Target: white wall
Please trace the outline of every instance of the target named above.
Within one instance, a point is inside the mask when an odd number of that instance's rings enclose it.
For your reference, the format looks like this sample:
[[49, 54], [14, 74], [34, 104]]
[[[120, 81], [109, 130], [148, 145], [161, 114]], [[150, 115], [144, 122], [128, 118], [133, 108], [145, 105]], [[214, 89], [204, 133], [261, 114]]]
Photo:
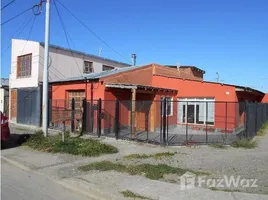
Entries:
[[[20, 40], [16, 39], [12, 39], [12, 58], [10, 80], [10, 88], [35, 87], [37, 87], [39, 82], [43, 82], [43, 76], [44, 54], [44, 48], [39, 42]], [[65, 79], [71, 77], [77, 77], [83, 75], [84, 61], [89, 61], [93, 62], [94, 72], [102, 72], [102, 66], [105, 65], [111, 66], [116, 68], [127, 67], [121, 63], [117, 63], [107, 60], [105, 60], [77, 53], [72, 53], [69, 51], [59, 48], [49, 47], [49, 81], [53, 81], [61, 79]], [[17, 57], [23, 55], [30, 54], [28, 53], [32, 53], [32, 66], [31, 77], [25, 78], [17, 78]]]
[[[105, 65], [111, 66], [117, 68], [125, 67], [125, 65], [119, 63], [115, 63], [110, 61], [103, 60], [96, 58], [88, 56], [70, 52], [62, 49], [50, 48], [49, 53], [49, 80], [52, 81], [63, 79], [70, 77], [77, 77], [83, 75], [84, 61], [88, 61], [93, 62], [94, 73], [95, 72], [101, 72], [102, 70], [102, 66]], [[43, 67], [43, 55], [44, 49], [41, 45], [40, 48], [40, 66], [39, 81], [42, 81]]]
[[[9, 87], [12, 88], [34, 87], [38, 87], [38, 78], [39, 58], [39, 44], [38, 42], [28, 41], [28, 42], [24, 40], [12, 39], [11, 64], [11, 73], [9, 79]], [[17, 78], [17, 57], [23, 55], [29, 54], [32, 53], [32, 61], [31, 76], [26, 78]]]
[[0, 88], [0, 111], [4, 112], [4, 94], [5, 92], [3, 88]]

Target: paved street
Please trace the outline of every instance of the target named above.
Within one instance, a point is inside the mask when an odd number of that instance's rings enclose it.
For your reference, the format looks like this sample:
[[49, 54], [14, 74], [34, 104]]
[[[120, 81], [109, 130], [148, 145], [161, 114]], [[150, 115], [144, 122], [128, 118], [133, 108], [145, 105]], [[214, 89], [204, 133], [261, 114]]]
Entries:
[[6, 163], [2, 159], [1, 168], [2, 166], [1, 177], [1, 199], [4, 200], [62, 200], [76, 200], [74, 199], [83, 200], [90, 199], [88, 198], [72, 192], [66, 189], [54, 182], [41, 175], [24, 171], [20, 169], [10, 165]]

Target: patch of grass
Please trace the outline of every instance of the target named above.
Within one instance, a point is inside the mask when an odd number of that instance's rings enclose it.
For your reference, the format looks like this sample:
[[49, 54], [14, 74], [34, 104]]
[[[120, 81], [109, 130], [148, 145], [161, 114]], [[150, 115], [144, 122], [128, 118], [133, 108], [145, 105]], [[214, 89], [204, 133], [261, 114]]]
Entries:
[[257, 142], [255, 141], [253, 141], [249, 139], [243, 139], [235, 141], [230, 145], [235, 148], [240, 148], [251, 149], [257, 147]]
[[64, 143], [63, 141], [62, 143], [61, 136], [62, 135], [44, 137], [42, 132], [37, 132], [37, 133], [31, 136], [23, 145], [31, 148], [36, 150], [54, 153], [64, 153], [76, 155], [89, 156], [98, 156], [103, 154], [107, 154], [116, 153], [119, 151], [114, 146], [108, 145], [92, 139], [73, 138], [67, 135], [66, 135]]
[[101, 171], [108, 171], [112, 170], [120, 172], [124, 172], [133, 175], [143, 175], [148, 178], [151, 179], [155, 180], [162, 179], [165, 173], [166, 174], [176, 174], [180, 176], [187, 172], [188, 171], [193, 173], [197, 175], [208, 175], [208, 173], [198, 171], [194, 171], [186, 169], [172, 167], [164, 164], [153, 165], [149, 164], [131, 165], [123, 165], [119, 163], [115, 163], [108, 161], [100, 161], [102, 162], [97, 162], [82, 166], [81, 165], [78, 169], [82, 171], [98, 170]]
[[241, 192], [241, 191], [237, 189], [223, 188], [209, 187], [211, 188], [207, 188], [213, 190], [214, 191], [218, 191], [231, 192]]
[[152, 200], [152, 199], [139, 195], [132, 192], [128, 190], [120, 192], [121, 193], [122, 193], [124, 197], [133, 198], [135, 199], [136, 198], [147, 200]]
[[215, 143], [215, 144], [208, 145], [211, 147], [221, 149], [225, 149], [229, 148], [225, 145]]
[[257, 136], [263, 136], [267, 133], [265, 132], [268, 132], [268, 121], [264, 123], [259, 131], [258, 130]]
[[162, 158], [163, 157], [170, 157], [175, 155], [177, 153], [175, 152], [161, 152], [163, 153], [149, 154], [151, 155], [143, 154], [131, 154], [124, 157], [124, 158], [129, 159], [142, 159], [153, 158], [157, 159], [157, 160]]

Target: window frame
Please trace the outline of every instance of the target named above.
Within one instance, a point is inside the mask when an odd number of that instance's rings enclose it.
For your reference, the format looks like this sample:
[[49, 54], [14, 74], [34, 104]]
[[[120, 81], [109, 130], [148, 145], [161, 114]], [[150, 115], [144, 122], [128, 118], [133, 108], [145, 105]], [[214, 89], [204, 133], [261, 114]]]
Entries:
[[[83, 73], [86, 74], [94, 73], [93, 61], [92, 63], [92, 61], [84, 60], [84, 61], [83, 65], [84, 63], [83, 69]], [[85, 70], [86, 68], [86, 63], [92, 64], [91, 65], [91, 71], [87, 71]]]
[[[76, 103], [75, 101], [75, 110], [77, 110], [83, 108], [83, 102], [82, 104], [84, 97], [85, 99], [86, 94], [85, 94], [85, 90], [68, 90], [66, 91], [67, 93], [67, 100], [69, 109], [71, 109], [71, 104], [72, 106], [71, 102], [73, 97], [74, 98], [78, 97], [80, 98], [79, 107], [76, 106], [77, 101]], [[83, 96], [79, 96], [75, 95], [73, 96], [69, 94], [73, 94], [71, 93], [82, 93], [84, 94]], [[76, 102], [76, 99], [75, 100]]]
[[[179, 110], [178, 112], [178, 116], [181, 116], [177, 118], [178, 123], [183, 124], [187, 124], [185, 123], [196, 125], [202, 125], [200, 126], [206, 125], [211, 126], [215, 126], [215, 110], [216, 106], [215, 101], [215, 97], [194, 97], [192, 98], [179, 98], [177, 99], [178, 105], [178, 110], [180, 107], [180, 103], [184, 103], [182, 105], [182, 115], [179, 115]], [[197, 123], [197, 119], [196, 115], [197, 113], [197, 109], [196, 109], [199, 102], [201, 102], [203, 101], [204, 103], [204, 119], [208, 119], [209, 113], [207, 117], [206, 114], [206, 105], [209, 105], [204, 102], [212, 102], [214, 103], [214, 113], [213, 122], [206, 122], [206, 120], [202, 123]], [[193, 103], [194, 107], [194, 123], [192, 123], [188, 122], [188, 110], [186, 102], [190, 102]], [[185, 110], [184, 111], [183, 106], [185, 106]], [[184, 115], [186, 120], [182, 119], [184, 118]], [[181, 117], [183, 118], [180, 118]], [[214, 124], [211, 124], [212, 123]]]
[[[167, 104], [166, 110], [167, 116], [173, 116], [173, 112], [174, 114], [173, 109], [174, 109], [173, 102], [173, 97], [167, 96], [162, 96], [161, 99], [161, 103], [164, 97], [165, 98], [168, 99], [166, 98], [171, 99], [169, 101], [171, 106], [170, 113], [170, 114], [167, 113], [168, 109], [168, 105]], [[162, 115], [163, 117], [163, 114]]]
[[[17, 70], [16, 74], [16, 78], [27, 78], [31, 77], [32, 73], [32, 53], [28, 53], [30, 54], [26, 54], [18, 56], [17, 57], [17, 66], [16, 70]], [[22, 57], [23, 58], [29, 56], [30, 56], [29, 62], [30, 66], [29, 66], [29, 72], [28, 69], [26, 72], [25, 67], [26, 69], [28, 66], [21, 66], [22, 61]], [[22, 72], [27, 73], [27, 75], [22, 75]], [[24, 68], [24, 69], [23, 71], [22, 68]], [[25, 62], [25, 60], [23, 61]], [[23, 63], [25, 64], [27, 63]], [[27, 72], [28, 71], [28, 74]]]
[[[108, 65], [102, 65], [102, 71], [109, 71], [114, 69], [116, 68]], [[104, 70], [105, 66], [106, 67], [111, 69], [105, 70]]]

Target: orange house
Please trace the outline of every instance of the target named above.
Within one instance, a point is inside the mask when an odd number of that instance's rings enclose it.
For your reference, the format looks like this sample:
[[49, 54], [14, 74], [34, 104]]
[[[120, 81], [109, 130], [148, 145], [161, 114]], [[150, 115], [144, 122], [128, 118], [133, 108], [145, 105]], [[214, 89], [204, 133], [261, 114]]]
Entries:
[[[154, 132], [159, 129], [161, 122], [161, 98], [165, 97], [167, 101], [168, 126], [173, 126], [175, 131], [179, 131], [184, 129], [185, 124], [190, 125], [192, 131], [208, 129], [210, 132], [229, 133], [235, 133], [237, 129], [244, 126], [244, 101], [261, 102], [265, 94], [251, 88], [227, 84], [204, 81], [203, 79], [204, 71], [194, 66], [184, 66], [180, 67], [172, 66], [163, 66], [156, 64], [143, 65], [145, 66], [124, 68], [96, 73], [88, 74], [83, 77], [78, 77], [52, 82], [52, 94], [53, 106], [66, 107], [72, 98], [77, 99], [76, 107], [81, 107], [83, 97], [93, 106], [97, 103], [96, 100], [102, 98], [102, 112], [104, 116], [101, 127], [106, 130], [110, 130], [114, 128], [115, 108], [115, 103], [118, 98], [120, 104], [119, 115], [120, 127], [131, 127], [131, 132], [140, 131]], [[93, 119], [96, 117], [94, 112], [91, 117], [87, 118], [89, 122], [93, 120], [92, 129], [96, 127], [97, 123]]]

